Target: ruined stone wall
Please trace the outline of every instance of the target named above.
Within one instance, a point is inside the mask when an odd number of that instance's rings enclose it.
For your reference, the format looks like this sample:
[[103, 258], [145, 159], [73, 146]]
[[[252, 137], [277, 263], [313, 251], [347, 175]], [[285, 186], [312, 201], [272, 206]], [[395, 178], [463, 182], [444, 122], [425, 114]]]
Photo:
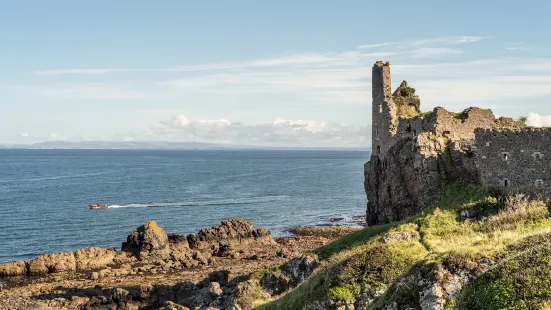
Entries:
[[389, 140], [392, 138], [390, 133], [394, 130], [393, 127], [394, 121], [396, 117], [396, 108], [392, 100], [392, 95], [390, 73], [390, 69], [389, 64], [379, 61], [375, 63], [372, 69], [372, 149], [374, 153], [382, 155], [386, 153], [391, 144]]
[[438, 106], [430, 113], [410, 118], [398, 118], [396, 133], [389, 136], [386, 140], [388, 144], [385, 155], [373, 152], [370, 160], [365, 166], [365, 189], [368, 200], [367, 219], [369, 225], [395, 221], [414, 214], [424, 207], [429, 205], [435, 200], [438, 189], [443, 182], [454, 180], [465, 180], [471, 182], [478, 182], [479, 177], [471, 149], [474, 143], [476, 128], [494, 128], [497, 124], [493, 113], [489, 110], [470, 108], [460, 114], [449, 112]]
[[372, 112], [373, 132], [373, 149], [370, 161], [364, 165], [364, 185], [368, 201], [366, 216], [368, 225], [395, 221], [414, 214], [434, 201], [440, 185], [447, 181], [466, 180], [472, 182], [481, 183], [481, 178], [473, 150], [476, 140], [475, 129], [517, 129], [518, 125], [512, 119], [504, 118], [496, 119], [491, 110], [475, 108], [470, 108], [460, 113], [452, 113], [439, 106], [429, 113], [419, 113], [420, 101], [411, 87], [404, 81], [393, 94], [390, 89], [390, 67], [388, 63], [377, 62], [373, 68], [373, 108]]
[[536, 189], [547, 193], [551, 192], [551, 128], [528, 128], [516, 130], [496, 130], [480, 129], [475, 131], [476, 141], [476, 147], [474, 151], [476, 164], [480, 174], [480, 180], [482, 184], [490, 187], [506, 189], [507, 188]]

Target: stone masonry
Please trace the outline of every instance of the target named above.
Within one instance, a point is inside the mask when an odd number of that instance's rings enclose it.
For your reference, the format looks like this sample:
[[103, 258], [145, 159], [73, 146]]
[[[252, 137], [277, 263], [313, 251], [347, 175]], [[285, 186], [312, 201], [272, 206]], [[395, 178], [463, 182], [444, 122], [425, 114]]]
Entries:
[[513, 188], [529, 190], [540, 189], [544, 194], [548, 194], [551, 187], [551, 128], [523, 128], [523, 129], [507, 131], [477, 129], [475, 133], [476, 141], [475, 157], [477, 166], [480, 172], [480, 180], [482, 184], [492, 187], [503, 188]]
[[369, 225], [394, 221], [416, 213], [421, 209], [434, 201], [439, 188], [444, 182], [462, 180], [491, 187], [506, 188], [527, 187], [533, 189], [544, 189], [551, 186], [550, 166], [551, 150], [551, 132], [546, 129], [523, 128], [511, 118], [496, 118], [491, 110], [471, 107], [460, 113], [452, 113], [439, 106], [426, 113], [420, 113], [420, 99], [404, 80], [393, 93], [391, 89], [390, 64], [377, 61], [372, 70], [372, 154], [364, 169], [364, 186], [368, 200], [367, 221]]

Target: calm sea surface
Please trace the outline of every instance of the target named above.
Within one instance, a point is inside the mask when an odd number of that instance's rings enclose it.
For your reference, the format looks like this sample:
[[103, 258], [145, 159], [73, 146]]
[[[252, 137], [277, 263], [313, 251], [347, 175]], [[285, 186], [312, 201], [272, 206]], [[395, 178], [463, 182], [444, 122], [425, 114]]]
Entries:
[[[363, 190], [363, 165], [368, 159], [369, 152], [326, 151], [156, 151], [78, 150], [0, 150], [0, 262], [27, 259], [46, 253], [69, 251], [89, 247], [120, 247], [128, 234], [149, 220], [155, 220], [168, 232], [189, 234], [202, 228], [217, 225], [224, 219], [239, 217], [252, 221], [256, 226], [269, 228], [275, 236], [283, 236], [287, 228], [300, 225], [313, 225], [327, 222], [330, 217], [348, 217], [365, 214], [366, 199]], [[88, 205], [97, 202], [112, 205], [109, 209], [89, 210]]]

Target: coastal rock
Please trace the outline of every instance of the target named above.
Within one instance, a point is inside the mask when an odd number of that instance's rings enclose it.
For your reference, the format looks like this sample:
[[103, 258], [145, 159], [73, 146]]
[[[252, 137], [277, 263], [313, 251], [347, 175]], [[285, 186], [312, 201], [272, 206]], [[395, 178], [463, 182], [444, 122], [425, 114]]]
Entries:
[[258, 291], [259, 285], [258, 281], [254, 280], [247, 280], [237, 284], [233, 292], [233, 298], [228, 299], [230, 303], [229, 307], [235, 307], [229, 309], [252, 309], [255, 301], [260, 297], [265, 297], [263, 296], [258, 296]]
[[279, 295], [285, 292], [291, 288], [292, 279], [285, 275], [280, 271], [275, 271], [277, 272], [272, 272], [265, 275], [261, 278], [260, 283], [263, 288], [272, 296]]
[[134, 254], [130, 252], [117, 252], [115, 256], [113, 262], [115, 264], [127, 264], [136, 262], [137, 260], [136, 256], [134, 256]]
[[181, 236], [176, 240], [169, 237], [170, 257], [173, 261], [178, 261], [185, 265], [189, 265], [189, 261], [192, 260], [192, 251], [189, 247], [186, 236]]
[[282, 271], [286, 274], [292, 277], [295, 281], [299, 283], [303, 281], [312, 274], [314, 270], [318, 267], [318, 264], [315, 257], [303, 255], [296, 258], [286, 263], [282, 266]]
[[162, 308], [158, 308], [161, 310], [190, 310], [190, 309], [184, 306], [173, 303], [174, 302], [167, 301]]
[[157, 257], [167, 256], [169, 253], [169, 248], [168, 237], [165, 231], [159, 227], [155, 221], [148, 221], [145, 225], [141, 226], [127, 237], [127, 242], [123, 242], [122, 249], [123, 252], [130, 252], [135, 254], [141, 259], [152, 257], [152, 256]]
[[27, 270], [26, 265], [24, 261], [18, 261], [16, 262], [12, 262], [0, 264], [0, 277], [9, 276], [14, 276], [23, 275], [27, 273]]
[[222, 220], [221, 225], [210, 228], [205, 228], [195, 234], [191, 234], [187, 237], [190, 248], [198, 250], [217, 250], [221, 243], [225, 245], [233, 246], [233, 247], [251, 244], [251, 243], [262, 244], [272, 244], [276, 243], [273, 239], [269, 230], [261, 228], [257, 229], [254, 228], [254, 224], [243, 219]]
[[66, 271], [76, 271], [76, 262], [74, 254], [71, 252], [66, 252], [62, 253], [48, 254], [37, 257], [29, 262], [29, 274], [42, 274], [59, 272]]
[[214, 282], [216, 282], [223, 286], [227, 284], [228, 283], [230, 271], [226, 270], [219, 270], [217, 271], [211, 272], [208, 276], [209, 281]]
[[75, 253], [76, 266], [77, 270], [82, 270], [103, 268], [114, 263], [114, 260], [117, 254], [116, 249], [98, 248], [87, 248], [89, 249], [77, 250]]

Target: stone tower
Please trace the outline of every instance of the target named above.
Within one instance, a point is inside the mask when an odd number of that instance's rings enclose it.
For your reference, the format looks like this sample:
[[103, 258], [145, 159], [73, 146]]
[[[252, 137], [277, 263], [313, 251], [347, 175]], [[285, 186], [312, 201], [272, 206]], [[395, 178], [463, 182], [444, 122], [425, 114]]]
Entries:
[[372, 154], [380, 157], [384, 155], [388, 150], [396, 125], [397, 110], [392, 98], [391, 80], [390, 71], [390, 66], [388, 62], [377, 61], [372, 68]]

